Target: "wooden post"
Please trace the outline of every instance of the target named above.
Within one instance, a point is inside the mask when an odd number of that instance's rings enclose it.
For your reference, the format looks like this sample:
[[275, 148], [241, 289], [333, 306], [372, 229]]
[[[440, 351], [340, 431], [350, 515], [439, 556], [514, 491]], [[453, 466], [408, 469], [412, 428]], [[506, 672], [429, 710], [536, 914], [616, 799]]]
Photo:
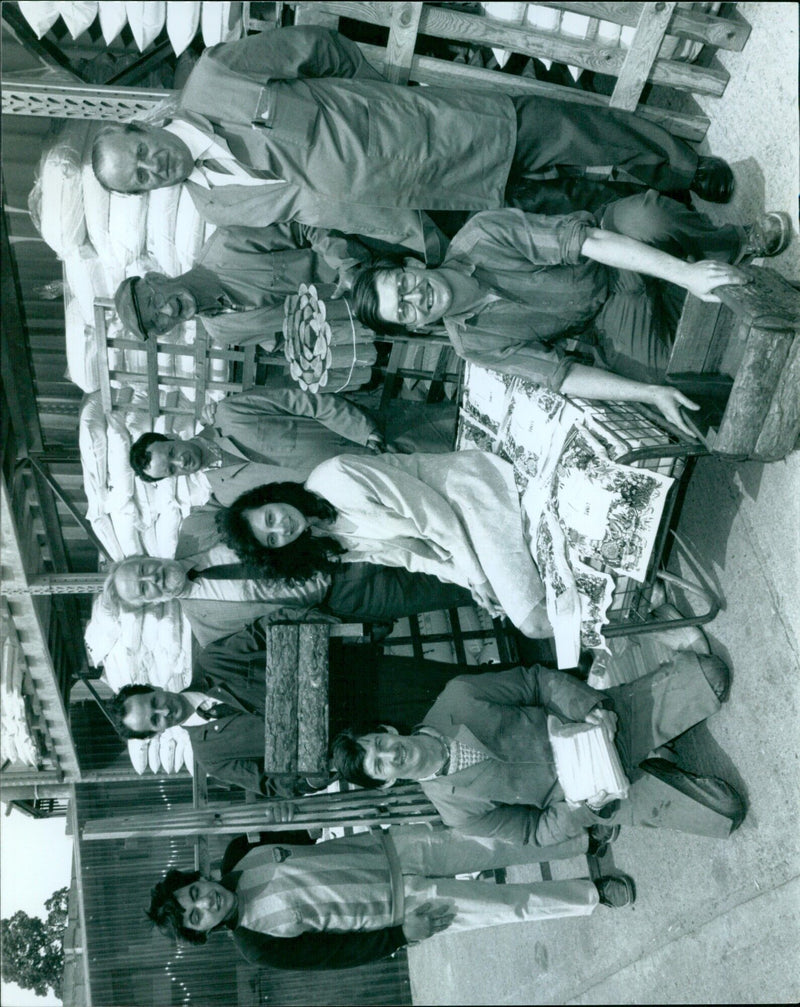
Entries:
[[386, 63], [384, 74], [390, 83], [404, 84], [408, 82], [423, 4], [419, 2], [392, 3], [390, 30], [386, 54]]
[[752, 327], [746, 337], [745, 353], [737, 373], [728, 403], [713, 446], [715, 453], [737, 456], [751, 455], [755, 448], [776, 387], [787, 359], [794, 337], [793, 332], [778, 332]]
[[268, 626], [266, 638], [265, 747], [264, 764], [267, 775], [294, 777], [298, 775], [328, 777], [328, 654], [329, 632], [326, 624], [292, 624]]
[[610, 100], [610, 107], [631, 111], [636, 109], [643, 89], [651, 73], [675, 7], [676, 2], [644, 3], [635, 33]]

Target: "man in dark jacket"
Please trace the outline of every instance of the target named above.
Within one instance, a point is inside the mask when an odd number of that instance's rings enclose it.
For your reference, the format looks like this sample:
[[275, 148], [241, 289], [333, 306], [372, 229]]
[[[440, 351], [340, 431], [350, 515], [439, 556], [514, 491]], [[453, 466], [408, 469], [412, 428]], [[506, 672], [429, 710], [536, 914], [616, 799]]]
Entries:
[[[651, 757], [657, 749], [715, 712], [729, 692], [729, 671], [720, 658], [678, 650], [672, 659], [636, 681], [600, 692], [568, 674], [538, 666], [452, 679], [411, 736], [404, 736], [390, 729], [377, 732], [348, 731], [334, 741], [334, 762], [342, 777], [360, 786], [386, 786], [397, 780], [417, 780], [445, 823], [468, 835], [505, 839], [516, 844], [545, 845], [578, 836], [591, 827], [629, 824], [725, 839], [745, 818], [745, 802], [729, 784], [715, 777], [697, 776], [660, 757]], [[630, 783], [627, 799], [611, 800], [605, 792], [581, 802], [567, 801], [551, 744], [548, 719], [551, 714], [565, 723], [584, 723], [600, 727], [615, 747]]]

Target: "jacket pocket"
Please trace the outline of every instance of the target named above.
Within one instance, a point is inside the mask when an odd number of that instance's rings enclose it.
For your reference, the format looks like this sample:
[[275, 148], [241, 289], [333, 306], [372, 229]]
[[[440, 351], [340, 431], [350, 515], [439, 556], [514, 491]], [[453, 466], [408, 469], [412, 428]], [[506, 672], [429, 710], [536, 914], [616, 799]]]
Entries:
[[310, 146], [316, 133], [319, 110], [312, 96], [303, 86], [303, 81], [274, 81], [263, 88], [257, 104], [256, 115], [252, 125], [266, 130], [278, 141], [306, 148]]
[[423, 163], [429, 158], [431, 149], [431, 130], [436, 126], [422, 110], [388, 98], [377, 98], [369, 102], [368, 113], [368, 157], [402, 162]]

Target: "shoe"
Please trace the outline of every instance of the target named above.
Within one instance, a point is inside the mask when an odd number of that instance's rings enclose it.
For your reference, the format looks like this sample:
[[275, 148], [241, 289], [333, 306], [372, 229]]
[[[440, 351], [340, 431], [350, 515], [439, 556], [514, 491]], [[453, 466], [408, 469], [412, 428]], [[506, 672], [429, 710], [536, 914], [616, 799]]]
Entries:
[[728, 697], [730, 689], [730, 671], [728, 667], [720, 658], [713, 655], [699, 655], [700, 666], [705, 678], [711, 687], [720, 703], [724, 703]]
[[729, 164], [721, 158], [700, 156], [694, 176], [689, 186], [691, 190], [703, 199], [710, 202], [721, 203], [728, 203], [733, 195], [735, 183], [733, 172]]
[[619, 809], [620, 805], [619, 799], [615, 799], [605, 805], [594, 813], [601, 819], [607, 819], [613, 817]]
[[587, 855], [595, 857], [599, 859], [606, 855], [610, 846], [618, 837], [620, 833], [620, 825], [608, 826], [595, 825], [590, 827], [589, 832], [589, 838], [587, 850]]
[[730, 821], [730, 832], [736, 831], [743, 822], [747, 811], [745, 800], [731, 785], [715, 776], [704, 776], [692, 773], [676, 765], [661, 758], [651, 758], [641, 762], [639, 768]]
[[635, 883], [629, 875], [619, 875], [617, 876], [602, 876], [594, 881], [600, 898], [600, 904], [613, 908], [621, 908], [634, 904], [636, 897]]
[[765, 213], [753, 223], [745, 227], [746, 235], [745, 241], [737, 259], [737, 263], [754, 258], [771, 257], [779, 254], [787, 248], [791, 240], [792, 234], [791, 218], [787, 213], [776, 211], [770, 211]]

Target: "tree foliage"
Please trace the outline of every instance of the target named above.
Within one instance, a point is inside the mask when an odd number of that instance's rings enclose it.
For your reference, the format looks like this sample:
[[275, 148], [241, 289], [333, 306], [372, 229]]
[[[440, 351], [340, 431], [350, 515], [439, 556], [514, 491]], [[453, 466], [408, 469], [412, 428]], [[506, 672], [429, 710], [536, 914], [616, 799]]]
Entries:
[[68, 888], [64, 887], [54, 893], [44, 904], [48, 914], [44, 920], [37, 916], [30, 916], [21, 909], [9, 918], [0, 920], [0, 933], [2, 937], [2, 976], [4, 981], [17, 983], [20, 987], [33, 990], [39, 996], [45, 996], [51, 987], [57, 997], [61, 997], [64, 958], [63, 951], [63, 939], [68, 917]]

